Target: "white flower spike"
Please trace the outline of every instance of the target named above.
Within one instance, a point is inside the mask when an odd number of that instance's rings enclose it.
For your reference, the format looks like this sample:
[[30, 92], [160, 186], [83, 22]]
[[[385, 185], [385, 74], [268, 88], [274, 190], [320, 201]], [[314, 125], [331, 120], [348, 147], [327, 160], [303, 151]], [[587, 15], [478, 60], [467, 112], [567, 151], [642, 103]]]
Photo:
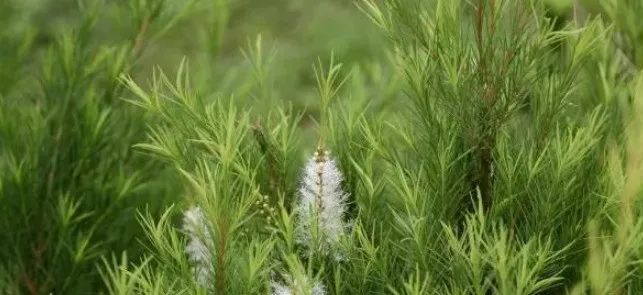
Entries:
[[192, 207], [184, 213], [183, 223], [184, 222], [183, 228], [186, 232], [189, 238], [185, 251], [188, 256], [190, 261], [193, 265], [193, 273], [198, 284], [204, 287], [212, 285], [211, 281], [214, 277], [214, 268], [212, 264], [211, 248], [212, 237], [208, 228], [204, 214], [201, 208], [197, 207]]
[[288, 285], [282, 284], [275, 281], [271, 281], [272, 295], [304, 295], [308, 294], [313, 295], [325, 295], [327, 294], [325, 286], [319, 282], [314, 283], [312, 287], [311, 287], [307, 277], [305, 282], [301, 282], [293, 281]]
[[[297, 208], [299, 221], [298, 226], [298, 241], [307, 246], [309, 251], [316, 251], [315, 246], [324, 253], [337, 250], [341, 239], [348, 227], [343, 219], [346, 212], [346, 200], [348, 195], [341, 188], [343, 177], [335, 162], [326, 150], [319, 148], [305, 166], [303, 178], [299, 191], [300, 199]], [[342, 257], [335, 252], [337, 258]]]

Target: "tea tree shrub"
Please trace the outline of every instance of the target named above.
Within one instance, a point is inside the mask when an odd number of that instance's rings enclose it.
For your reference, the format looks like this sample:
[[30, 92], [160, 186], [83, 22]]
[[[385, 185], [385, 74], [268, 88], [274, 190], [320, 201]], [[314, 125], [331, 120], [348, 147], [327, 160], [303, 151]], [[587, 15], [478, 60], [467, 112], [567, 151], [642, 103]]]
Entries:
[[[2, 91], [0, 95], [0, 175], [2, 217], [0, 221], [1, 241], [0, 294], [90, 293], [103, 288], [96, 265], [106, 253], [128, 249], [134, 257], [140, 255], [141, 248], [135, 239], [142, 233], [134, 214], [147, 203], [153, 213], [165, 207], [166, 194], [176, 189], [155, 185], [168, 178], [158, 164], [146, 160], [131, 149], [131, 145], [144, 138], [144, 123], [136, 111], [121, 100], [124, 89], [117, 78], [121, 73], [133, 70], [145, 42], [139, 37], [107, 45], [95, 34], [99, 11], [109, 7], [89, 3], [81, 7], [82, 21], [70, 31], [62, 34], [46, 46], [37, 44], [33, 33], [26, 29], [6, 30], [2, 47], [9, 55], [2, 58]], [[136, 31], [141, 32], [144, 26], [156, 26], [156, 21], [166, 21], [163, 2], [130, 2], [138, 8], [129, 16], [138, 25]], [[123, 5], [115, 8], [129, 11], [131, 6]]]
[[[356, 51], [338, 45], [335, 51], [312, 41], [299, 58], [284, 59], [282, 37], [266, 25], [266, 34], [245, 36], [238, 54], [230, 54], [228, 46], [239, 39], [235, 15], [247, 2], [197, 0], [178, 5], [164, 0], [81, 6], [82, 22], [47, 46], [35, 42], [37, 35], [7, 33], [1, 64], [13, 67], [23, 80], [2, 69], [0, 95], [0, 202], [3, 212], [0, 233], [8, 246], [0, 247], [0, 288], [4, 293], [211, 294], [632, 294], [643, 293], [641, 183], [643, 176], [643, 81], [638, 14], [643, 8], [637, 1], [472, 1], [360, 0], [347, 7], [330, 0], [319, 5], [321, 10], [343, 9], [339, 15], [360, 16], [353, 23], [358, 27], [370, 20], [370, 30], [353, 43]], [[103, 28], [96, 7], [109, 7], [115, 16], [128, 9], [133, 26], [124, 42], [98, 37], [94, 32]], [[197, 25], [203, 20], [186, 58], [154, 61], [156, 47]], [[338, 24], [327, 24], [329, 44], [342, 44], [345, 32], [331, 33]], [[294, 0], [283, 13], [304, 10]], [[355, 52], [377, 52], [357, 59]]]

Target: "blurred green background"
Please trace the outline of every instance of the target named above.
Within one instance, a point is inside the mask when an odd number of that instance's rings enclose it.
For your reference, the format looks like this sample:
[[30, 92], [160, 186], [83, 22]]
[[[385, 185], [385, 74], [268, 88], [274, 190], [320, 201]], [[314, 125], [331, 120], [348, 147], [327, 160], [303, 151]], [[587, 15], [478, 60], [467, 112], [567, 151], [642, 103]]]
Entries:
[[[315, 111], [316, 103], [312, 66], [319, 58], [326, 62], [332, 51], [337, 60], [344, 64], [345, 71], [372, 72], [364, 76], [375, 80], [394, 75], [393, 71], [382, 72], [381, 67], [390, 65], [387, 37], [358, 9], [353, 0], [194, 0], [138, 1], [34, 0], [1, 0], [0, 5], [0, 41], [4, 44], [0, 48], [0, 82], [0, 93], [7, 94], [19, 84], [22, 89], [34, 83], [26, 78], [38, 78], [27, 74], [42, 56], [42, 51], [60, 36], [75, 30], [83, 24], [87, 7], [96, 6], [97, 14], [92, 31], [92, 42], [97, 46], [122, 46], [140, 38], [144, 47], [132, 73], [136, 81], [150, 78], [155, 65], [172, 74], [184, 57], [191, 65], [192, 79], [200, 91], [229, 94], [233, 92], [240, 99], [257, 98], [257, 87], [248, 78], [255, 70], [247, 55], [261, 35], [263, 58], [267, 59], [262, 70], [272, 98], [294, 105], [295, 110]], [[138, 3], [143, 6], [154, 2], [164, 2], [161, 16], [138, 37], [143, 21], [131, 3]], [[544, 0], [551, 9], [552, 15], [568, 20], [573, 12], [573, 0]], [[587, 7], [597, 7], [593, 0], [583, 0]], [[375, 88], [382, 81], [371, 81]], [[386, 95], [379, 90], [372, 93]], [[24, 51], [14, 50], [23, 47]]]
[[[186, 57], [197, 82], [203, 84], [196, 88], [218, 91], [237, 89], [252, 68], [243, 53], [261, 35], [264, 58], [270, 59], [266, 69], [276, 98], [290, 102], [297, 106], [303, 106], [314, 96], [312, 64], [320, 57], [326, 60], [333, 51], [336, 58], [350, 68], [356, 65], [366, 65], [382, 59], [386, 53], [386, 38], [350, 0], [316, 0], [198, 0], [194, 1], [167, 1], [163, 14], [168, 17], [156, 23], [157, 28], [147, 28], [147, 32], [165, 31], [160, 34], [143, 34], [144, 50], [134, 72], [135, 78], [149, 77], [155, 65], [170, 72], [174, 71], [182, 58]], [[50, 0], [2, 0], [0, 4], [0, 21], [3, 43], [19, 46], [30, 43], [33, 47], [43, 49], [61, 35], [78, 27], [83, 21], [79, 7], [93, 5], [94, 1]], [[126, 1], [103, 1], [96, 20], [94, 39], [100, 43], [117, 45], [129, 42], [136, 37], [130, 32], [137, 32], [138, 23], [134, 16], [135, 12]], [[10, 56], [10, 47], [2, 46], [5, 50], [0, 58], [35, 64], [38, 58], [38, 50], [30, 50], [22, 60]], [[19, 77], [14, 71], [17, 66], [1, 69], [3, 75]], [[160, 26], [176, 21], [168, 31]], [[169, 18], [182, 13], [179, 19], [173, 20]]]

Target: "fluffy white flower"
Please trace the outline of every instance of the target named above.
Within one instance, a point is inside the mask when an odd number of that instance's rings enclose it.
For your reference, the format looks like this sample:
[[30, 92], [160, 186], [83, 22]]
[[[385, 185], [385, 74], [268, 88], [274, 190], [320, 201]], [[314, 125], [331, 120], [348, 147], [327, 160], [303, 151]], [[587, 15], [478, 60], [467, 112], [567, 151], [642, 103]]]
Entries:
[[325, 295], [327, 294], [325, 286], [319, 282], [314, 283], [311, 288], [308, 278], [303, 282], [299, 282], [293, 281], [289, 278], [286, 278], [291, 281], [289, 285], [282, 284], [278, 282], [274, 281], [271, 282], [272, 295], [304, 295], [308, 294], [315, 295]]
[[214, 276], [214, 269], [212, 263], [211, 249], [212, 237], [208, 228], [207, 222], [203, 212], [200, 207], [192, 207], [184, 213], [183, 223], [183, 228], [187, 234], [189, 239], [185, 250], [189, 258], [193, 265], [193, 271], [196, 281], [201, 285], [206, 287], [212, 284], [210, 283]]
[[[329, 156], [329, 152], [319, 148], [314, 156], [308, 160], [304, 170], [303, 179], [299, 190], [300, 198], [297, 208], [299, 221], [298, 226], [298, 241], [308, 247], [310, 251], [315, 251], [314, 246], [325, 252], [336, 249], [348, 226], [343, 219], [346, 212], [346, 203], [347, 195], [341, 188], [343, 177], [335, 161]], [[319, 244], [312, 245], [314, 237]], [[313, 237], [313, 232], [317, 232], [317, 236]]]

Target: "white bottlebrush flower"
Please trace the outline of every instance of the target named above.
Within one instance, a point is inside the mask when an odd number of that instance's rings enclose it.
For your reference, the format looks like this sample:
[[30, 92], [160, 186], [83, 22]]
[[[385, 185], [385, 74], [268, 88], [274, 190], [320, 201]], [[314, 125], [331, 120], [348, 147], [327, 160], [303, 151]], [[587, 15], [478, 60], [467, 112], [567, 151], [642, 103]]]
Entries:
[[[347, 230], [347, 225], [343, 219], [346, 212], [346, 203], [347, 195], [341, 188], [343, 177], [335, 161], [329, 156], [329, 152], [319, 148], [305, 166], [303, 178], [299, 191], [300, 199], [297, 207], [298, 219], [298, 241], [308, 247], [310, 251], [315, 251], [314, 247], [324, 252], [337, 249], [340, 240]], [[319, 244], [312, 245], [313, 239]], [[312, 236], [315, 231], [317, 236]]]
[[193, 272], [197, 283], [204, 287], [208, 287], [214, 276], [214, 270], [212, 262], [211, 249], [212, 237], [209, 230], [205, 216], [201, 208], [197, 207], [192, 207], [184, 213], [183, 223], [183, 228], [187, 234], [189, 239], [185, 250], [193, 267]]
[[327, 294], [325, 286], [319, 282], [315, 282], [311, 287], [311, 283], [307, 277], [304, 277], [305, 281], [303, 282], [298, 282], [287, 277], [288, 280], [290, 281], [288, 285], [280, 283], [275, 281], [271, 281], [272, 295], [325, 295]]

